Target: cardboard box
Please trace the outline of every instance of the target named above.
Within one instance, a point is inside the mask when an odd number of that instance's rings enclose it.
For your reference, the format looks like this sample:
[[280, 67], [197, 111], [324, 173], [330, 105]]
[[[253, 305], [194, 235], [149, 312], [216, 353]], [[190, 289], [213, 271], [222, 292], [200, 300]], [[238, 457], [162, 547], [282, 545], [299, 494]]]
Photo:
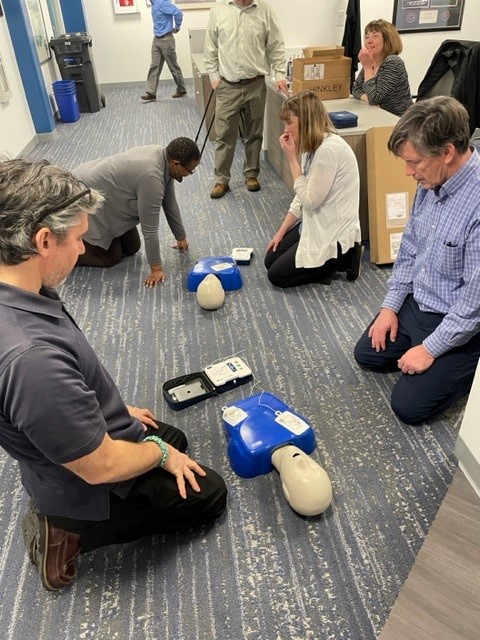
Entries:
[[347, 98], [350, 94], [350, 70], [352, 62], [351, 58], [346, 58], [342, 56], [338, 58], [330, 58], [326, 57], [318, 58], [296, 58], [293, 62], [293, 94], [303, 91], [314, 91], [323, 100], [332, 100], [336, 98]]
[[313, 91], [319, 96], [321, 100], [328, 100], [344, 98], [348, 98], [350, 94], [350, 77], [346, 78], [341, 78], [324, 80], [300, 81], [295, 78], [293, 79], [292, 90], [292, 95], [295, 95], [303, 91]]
[[392, 126], [370, 128], [366, 134], [367, 174], [369, 220], [370, 257], [371, 261], [377, 264], [389, 264], [395, 262], [403, 232], [408, 221], [417, 186], [412, 177], [407, 177], [405, 173], [405, 165], [403, 161], [388, 151], [387, 144], [394, 127]]
[[316, 58], [301, 58], [293, 60], [293, 95], [302, 91], [310, 90], [318, 94], [322, 100], [348, 98], [350, 94], [350, 81], [351, 59], [343, 56], [336, 58], [330, 58], [326, 57]]
[[322, 57], [339, 58], [344, 55], [344, 47], [339, 45], [317, 45], [303, 48], [303, 53], [306, 58], [315, 57]]
[[299, 81], [312, 80], [320, 80], [344, 78], [350, 78], [351, 64], [351, 58], [342, 56], [338, 58], [300, 58], [293, 60], [292, 73], [293, 78]]

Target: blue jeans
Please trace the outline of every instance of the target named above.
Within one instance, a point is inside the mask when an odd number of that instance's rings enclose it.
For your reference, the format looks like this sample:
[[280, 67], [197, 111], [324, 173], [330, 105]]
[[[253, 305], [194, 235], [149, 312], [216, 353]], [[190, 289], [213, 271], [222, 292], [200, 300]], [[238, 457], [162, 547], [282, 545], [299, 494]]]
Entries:
[[[400, 373], [400, 377], [392, 389], [391, 406], [395, 414], [406, 424], [418, 424], [443, 411], [456, 401], [469, 393], [480, 354], [480, 334], [477, 334], [465, 344], [449, 351], [436, 359], [424, 373], [412, 375]], [[444, 318], [443, 314], [427, 313], [420, 310], [412, 295], [409, 295], [398, 313], [399, 326], [396, 341], [392, 342], [387, 338], [386, 350], [377, 353], [371, 344], [371, 339], [367, 336], [370, 325], [361, 337], [355, 347], [354, 356], [358, 364], [367, 369], [379, 371], [398, 370], [397, 361], [409, 349], [422, 343], [424, 339], [432, 333]]]

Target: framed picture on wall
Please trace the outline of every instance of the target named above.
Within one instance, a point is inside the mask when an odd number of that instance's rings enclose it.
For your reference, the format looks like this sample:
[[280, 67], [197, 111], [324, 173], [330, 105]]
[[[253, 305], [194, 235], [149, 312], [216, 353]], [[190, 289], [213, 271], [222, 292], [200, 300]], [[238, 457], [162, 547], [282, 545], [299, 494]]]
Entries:
[[137, 0], [113, 0], [114, 12], [117, 14], [138, 13], [139, 11], [137, 4]]
[[205, 2], [205, 0], [178, 0], [176, 3], [179, 8], [183, 11], [187, 10], [191, 10], [210, 9], [216, 1], [209, 2]]
[[423, 32], [428, 31], [457, 30], [461, 29], [464, 5], [465, 0], [394, 0], [393, 23], [400, 32]]
[[51, 54], [48, 42], [49, 42], [41, 1], [39, 0], [27, 0], [26, 6], [30, 21], [33, 34], [34, 42], [38, 57], [39, 62], [43, 63], [51, 58]]

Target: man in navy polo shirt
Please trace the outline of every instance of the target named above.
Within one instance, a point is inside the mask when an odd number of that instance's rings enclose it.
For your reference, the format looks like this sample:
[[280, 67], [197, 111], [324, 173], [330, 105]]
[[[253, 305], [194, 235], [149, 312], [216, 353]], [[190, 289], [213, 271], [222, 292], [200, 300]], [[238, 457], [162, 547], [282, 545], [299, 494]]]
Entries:
[[45, 161], [7, 160], [0, 164], [0, 445], [18, 462], [23, 486], [32, 499], [24, 523], [24, 537], [31, 561], [38, 568], [44, 588], [57, 591], [71, 583], [76, 575], [76, 555], [109, 544], [131, 541], [149, 534], [162, 533], [191, 527], [220, 517], [226, 506], [226, 487], [221, 477], [212, 470], [199, 465], [184, 453], [188, 445], [184, 434], [176, 428], [156, 421], [149, 410], [126, 406], [116, 386], [52, 287], [58, 285], [71, 271], [84, 250], [82, 238], [88, 227], [88, 216], [102, 204], [103, 196], [78, 181], [72, 174]]

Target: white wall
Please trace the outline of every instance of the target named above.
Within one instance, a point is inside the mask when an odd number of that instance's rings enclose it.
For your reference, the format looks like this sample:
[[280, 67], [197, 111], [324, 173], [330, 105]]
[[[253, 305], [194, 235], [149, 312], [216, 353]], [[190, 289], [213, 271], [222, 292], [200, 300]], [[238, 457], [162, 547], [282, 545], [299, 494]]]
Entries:
[[35, 135], [35, 131], [18, 70], [16, 65], [13, 47], [4, 16], [0, 21], [0, 51], [7, 78], [12, 91], [12, 97], [7, 103], [0, 103], [0, 153], [6, 153], [13, 157], [17, 156], [31, 141]]
[[458, 438], [455, 452], [459, 459], [460, 465], [479, 496], [480, 496], [480, 422], [479, 418], [480, 414], [480, 364], [479, 362], [475, 377], [468, 400]]
[[[87, 27], [93, 38], [93, 50], [99, 83], [137, 82], [145, 79], [150, 60], [150, 47], [152, 36], [152, 25], [150, 13], [145, 0], [138, 0], [140, 14], [114, 15], [111, 0], [84, 0], [87, 17]], [[269, 0], [279, 20], [287, 46], [323, 44], [341, 44], [344, 28], [337, 26], [338, 13], [345, 10], [348, 0]], [[413, 94], [415, 93], [435, 52], [443, 40], [454, 38], [473, 40], [479, 39], [478, 26], [480, 19], [480, 2], [471, 0], [465, 4], [462, 30], [403, 34], [404, 51], [402, 56], [406, 64]], [[184, 14], [184, 21], [182, 29], [176, 38], [178, 60], [186, 78], [192, 76], [189, 51], [188, 29], [205, 27], [208, 20], [208, 10], [186, 10]], [[370, 20], [382, 18], [392, 21], [394, 0], [362, 0], [362, 29]], [[161, 78], [169, 78], [168, 70], [164, 70]]]
[[[145, 80], [150, 61], [150, 50], [153, 33], [150, 9], [146, 5], [146, 0], [137, 0], [140, 13], [134, 14], [114, 15], [112, 0], [84, 0], [88, 30], [93, 39], [93, 54], [99, 83], [137, 82]], [[282, 28], [287, 46], [317, 44], [324, 42], [336, 44], [340, 42], [343, 34], [343, 27], [336, 27], [337, 10], [343, 10], [347, 0], [270, 0]], [[177, 57], [185, 77], [192, 77], [188, 33], [189, 29], [206, 27], [208, 19], [208, 10], [186, 10], [181, 31], [176, 37]], [[170, 77], [167, 69], [162, 73], [162, 78]], [[309, 15], [313, 16], [312, 20], [307, 19]]]

